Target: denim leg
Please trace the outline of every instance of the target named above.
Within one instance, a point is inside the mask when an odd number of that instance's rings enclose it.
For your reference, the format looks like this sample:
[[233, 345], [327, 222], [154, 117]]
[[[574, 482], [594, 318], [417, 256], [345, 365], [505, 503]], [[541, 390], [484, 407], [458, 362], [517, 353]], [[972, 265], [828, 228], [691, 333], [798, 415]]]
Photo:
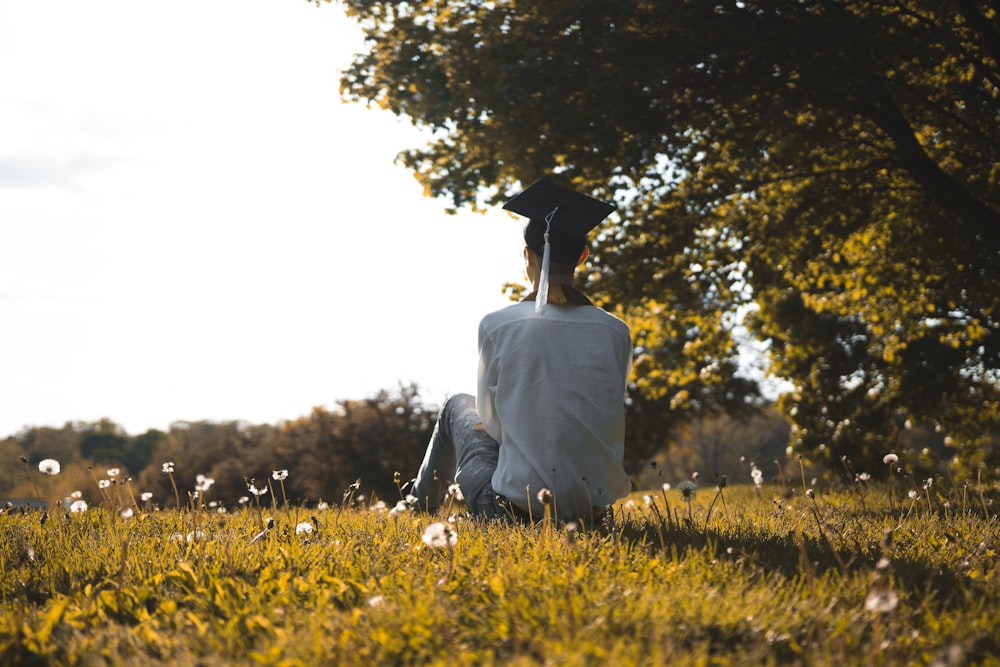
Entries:
[[484, 430], [475, 406], [475, 398], [468, 394], [455, 394], [447, 400], [441, 411], [414, 485], [414, 494], [419, 498], [421, 506], [431, 511], [435, 510], [442, 501], [446, 485], [453, 479], [459, 484], [471, 512], [491, 518], [498, 516], [499, 509], [492, 489], [491, 480], [498, 461], [499, 444]]

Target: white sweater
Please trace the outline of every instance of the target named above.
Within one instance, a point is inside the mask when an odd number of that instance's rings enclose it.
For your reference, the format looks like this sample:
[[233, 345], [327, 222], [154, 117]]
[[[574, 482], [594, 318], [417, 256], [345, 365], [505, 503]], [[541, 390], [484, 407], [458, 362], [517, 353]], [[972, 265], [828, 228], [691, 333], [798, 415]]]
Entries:
[[567, 520], [586, 518], [628, 493], [630, 487], [623, 465], [625, 421], [624, 399], [632, 358], [632, 346], [628, 327], [623, 321], [596, 307], [549, 304], [537, 315], [534, 302], [522, 302], [489, 314], [480, 322], [477, 407], [486, 431], [500, 443], [498, 466], [492, 478], [493, 490], [527, 511], [529, 499], [533, 516], [542, 517], [543, 508], [536, 495], [542, 487], [552, 491], [559, 516]]

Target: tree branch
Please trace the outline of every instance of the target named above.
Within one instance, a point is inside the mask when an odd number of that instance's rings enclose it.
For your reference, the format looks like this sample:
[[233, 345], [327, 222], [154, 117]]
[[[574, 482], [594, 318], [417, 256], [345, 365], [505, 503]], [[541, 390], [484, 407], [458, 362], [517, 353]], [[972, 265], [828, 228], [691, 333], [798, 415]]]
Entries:
[[923, 186], [934, 201], [943, 208], [954, 213], [976, 233], [996, 246], [1000, 246], [1000, 215], [975, 197], [935, 163], [920, 144], [904, 115], [888, 94], [877, 94], [872, 103], [862, 107], [861, 113], [871, 119], [888, 135], [895, 145], [900, 164], [916, 182]]

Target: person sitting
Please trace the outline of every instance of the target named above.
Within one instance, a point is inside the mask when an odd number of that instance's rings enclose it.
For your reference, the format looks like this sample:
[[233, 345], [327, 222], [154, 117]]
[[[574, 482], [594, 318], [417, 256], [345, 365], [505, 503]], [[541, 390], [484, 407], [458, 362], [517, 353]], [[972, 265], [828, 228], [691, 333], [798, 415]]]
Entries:
[[625, 425], [624, 401], [632, 360], [632, 342], [627, 324], [597, 306], [573, 284], [575, 269], [589, 257], [587, 236], [615, 207], [546, 180], [537, 181], [506, 203], [504, 208], [529, 219], [524, 229], [526, 270], [534, 290], [520, 302], [486, 315], [479, 325], [478, 395], [454, 394], [443, 405], [416, 478], [406, 486], [424, 510], [435, 511], [443, 500], [447, 480], [456, 480], [473, 516], [537, 521], [547, 514], [564, 521], [594, 522], [618, 499], [629, 493], [630, 485], [623, 466]]

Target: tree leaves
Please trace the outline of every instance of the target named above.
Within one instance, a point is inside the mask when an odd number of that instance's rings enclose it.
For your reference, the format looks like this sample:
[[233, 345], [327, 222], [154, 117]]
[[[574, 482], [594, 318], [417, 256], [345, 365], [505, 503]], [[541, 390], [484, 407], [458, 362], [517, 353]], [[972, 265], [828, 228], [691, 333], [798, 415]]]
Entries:
[[834, 436], [848, 452], [866, 448], [858, 423], [888, 439], [906, 416], [937, 422], [964, 443], [982, 435], [1000, 418], [997, 378], [1000, 215], [1000, 19], [990, 2], [747, 0], [723, 4], [691, 0], [521, 3], [434, 0], [422, 2], [347, 2], [350, 11], [366, 26], [370, 50], [359, 55], [342, 80], [345, 98], [375, 102], [437, 131], [429, 144], [400, 154], [430, 193], [470, 207], [499, 203], [518, 182], [548, 174], [571, 186], [617, 200], [619, 214], [600, 233], [588, 272], [588, 288], [601, 304], [617, 308], [632, 325], [642, 350], [634, 379], [645, 399], [683, 405], [694, 376], [706, 387], [733, 390], [735, 353], [731, 318], [753, 301], [758, 309], [750, 324], [755, 335], [771, 344], [775, 371], [797, 387], [788, 404], [810, 450]]

